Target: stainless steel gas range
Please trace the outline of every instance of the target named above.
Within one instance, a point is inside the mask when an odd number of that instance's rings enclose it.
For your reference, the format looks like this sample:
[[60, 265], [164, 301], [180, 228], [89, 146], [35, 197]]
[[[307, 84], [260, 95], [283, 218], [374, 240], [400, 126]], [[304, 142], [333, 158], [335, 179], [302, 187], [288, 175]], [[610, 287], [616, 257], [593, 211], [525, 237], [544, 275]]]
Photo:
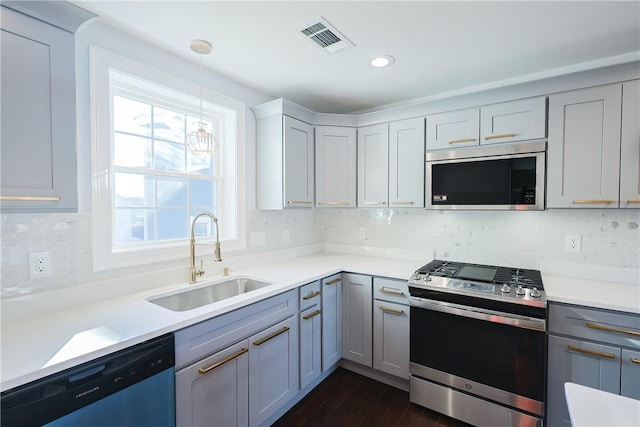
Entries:
[[535, 270], [434, 260], [415, 272], [409, 280], [410, 306], [410, 397], [413, 402], [477, 426], [541, 426], [545, 415], [546, 340], [546, 298], [539, 270]]

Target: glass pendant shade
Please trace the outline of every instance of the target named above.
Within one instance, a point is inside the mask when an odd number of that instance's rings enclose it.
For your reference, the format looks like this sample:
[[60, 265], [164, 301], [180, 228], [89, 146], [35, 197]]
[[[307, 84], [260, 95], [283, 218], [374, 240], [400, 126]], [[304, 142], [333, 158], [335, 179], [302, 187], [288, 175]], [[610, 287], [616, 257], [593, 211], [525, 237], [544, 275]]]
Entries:
[[216, 141], [213, 135], [205, 129], [206, 124], [202, 122], [199, 122], [199, 129], [188, 134], [186, 140], [187, 147], [189, 151], [196, 155], [211, 155], [215, 150]]
[[197, 131], [194, 131], [188, 134], [186, 138], [186, 143], [187, 149], [195, 155], [202, 156], [214, 154], [216, 141], [212, 133], [206, 130], [206, 124], [203, 119], [202, 96], [202, 55], [210, 53], [212, 48], [210, 43], [205, 40], [191, 40], [190, 49], [200, 55], [200, 121], [198, 124], [199, 127]]

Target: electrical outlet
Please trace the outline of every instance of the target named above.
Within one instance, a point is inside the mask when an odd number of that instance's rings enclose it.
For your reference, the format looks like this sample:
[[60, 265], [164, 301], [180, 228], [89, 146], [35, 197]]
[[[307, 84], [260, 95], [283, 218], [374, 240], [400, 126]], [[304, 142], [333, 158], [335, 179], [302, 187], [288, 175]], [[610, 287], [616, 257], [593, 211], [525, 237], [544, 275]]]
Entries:
[[359, 230], [359, 238], [362, 239], [366, 239], [366, 228], [364, 227], [360, 227]]
[[570, 252], [580, 253], [581, 251], [581, 235], [566, 235], [565, 240], [565, 251]]
[[35, 252], [29, 253], [29, 275], [30, 279], [49, 277], [53, 276], [52, 259], [52, 253], [48, 251], [43, 252]]

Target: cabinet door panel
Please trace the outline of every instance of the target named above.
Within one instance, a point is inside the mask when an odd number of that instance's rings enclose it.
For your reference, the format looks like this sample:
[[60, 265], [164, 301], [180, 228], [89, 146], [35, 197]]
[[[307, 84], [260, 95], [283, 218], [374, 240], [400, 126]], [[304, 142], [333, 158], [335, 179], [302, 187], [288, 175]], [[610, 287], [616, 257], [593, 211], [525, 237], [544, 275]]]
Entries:
[[640, 399], [640, 351], [635, 351], [623, 349], [622, 352], [621, 375], [621, 395], [635, 399]]
[[314, 200], [314, 138], [313, 127], [305, 123], [284, 115], [284, 187], [285, 207], [311, 207]]
[[409, 379], [409, 318], [410, 312], [408, 306], [384, 301], [374, 300], [373, 317], [373, 345], [374, 351], [373, 368], [405, 379]]
[[342, 283], [341, 275], [337, 274], [326, 278], [322, 280], [322, 349], [322, 372], [326, 371], [339, 361], [342, 356]]
[[388, 206], [388, 164], [389, 148], [388, 125], [386, 124], [367, 126], [358, 130], [357, 144], [358, 150], [358, 185], [357, 203], [358, 207], [384, 207]]
[[426, 117], [426, 150], [449, 149], [453, 149], [461, 147], [479, 145], [479, 109], [472, 109], [455, 111], [431, 115]]
[[249, 356], [249, 421], [252, 426], [260, 425], [295, 395], [298, 390], [299, 382], [297, 317], [293, 316], [249, 338], [250, 351]]
[[631, 207], [640, 208], [640, 94], [640, 80], [623, 83], [622, 129], [621, 142], [620, 186], [620, 207]]
[[564, 382], [571, 382], [617, 394], [620, 394], [620, 360], [621, 352], [619, 348], [559, 337], [551, 335], [549, 339], [549, 356], [547, 410], [548, 425], [571, 427], [570, 418], [564, 394]]
[[548, 182], [548, 207], [591, 207], [595, 208], [618, 207], [619, 190], [620, 135], [622, 86], [617, 84], [557, 94], [549, 97]]
[[316, 128], [316, 203], [318, 207], [331, 207], [335, 208], [356, 207], [356, 169], [357, 165], [356, 152], [356, 128], [321, 126]]
[[425, 142], [424, 117], [389, 123], [389, 206], [398, 208], [419, 207], [424, 207], [424, 196]]
[[546, 124], [546, 97], [539, 97], [537, 98], [527, 99], [502, 103], [488, 106], [481, 108], [481, 144], [486, 144], [501, 143], [541, 138], [545, 138]]
[[[245, 340], [176, 372], [176, 421], [178, 426], [248, 426], [249, 403], [248, 378], [249, 369], [248, 342]], [[205, 373], [200, 373], [200, 369], [212, 369]]]
[[300, 313], [300, 389], [303, 389], [321, 374], [321, 343], [322, 333], [321, 335], [322, 313], [318, 305]]
[[342, 317], [342, 354], [344, 358], [371, 367], [372, 361], [372, 277], [348, 273], [343, 275], [342, 292], [343, 292]]

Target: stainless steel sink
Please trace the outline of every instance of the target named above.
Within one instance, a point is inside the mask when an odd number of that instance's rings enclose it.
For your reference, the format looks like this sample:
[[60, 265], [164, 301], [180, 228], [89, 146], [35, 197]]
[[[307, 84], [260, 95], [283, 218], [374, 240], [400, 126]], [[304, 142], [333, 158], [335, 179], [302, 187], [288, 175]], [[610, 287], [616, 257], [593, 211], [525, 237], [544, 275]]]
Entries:
[[147, 298], [147, 301], [163, 307], [173, 311], [186, 311], [249, 292], [263, 288], [270, 285], [270, 283], [248, 278], [239, 277], [205, 286], [166, 296], [154, 297]]

